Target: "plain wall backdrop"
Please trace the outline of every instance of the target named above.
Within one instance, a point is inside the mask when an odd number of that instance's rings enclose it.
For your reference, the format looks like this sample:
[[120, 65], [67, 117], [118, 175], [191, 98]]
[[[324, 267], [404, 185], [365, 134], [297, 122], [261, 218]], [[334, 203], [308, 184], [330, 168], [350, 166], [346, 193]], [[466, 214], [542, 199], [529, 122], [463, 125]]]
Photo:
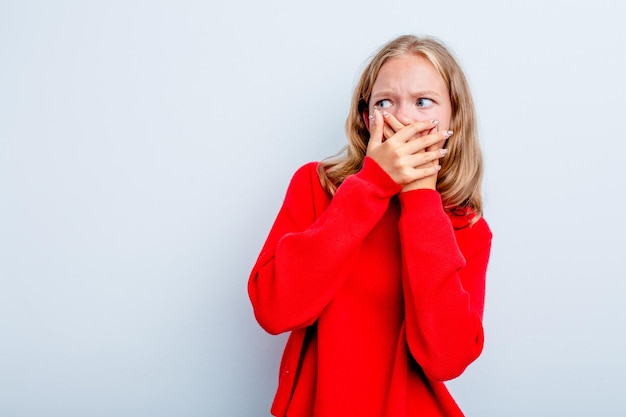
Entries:
[[486, 165], [485, 215], [495, 233], [485, 309], [486, 346], [482, 356], [449, 386], [468, 417], [618, 416], [626, 407], [623, 391], [626, 313], [624, 191], [626, 63], [626, 3], [614, 1], [327, 1], [24, 1], [0, 1], [0, 417], [51, 417], [268, 416], [285, 336], [267, 336], [255, 322], [247, 296], [247, 277], [279, 208], [292, 173], [303, 163], [332, 155], [345, 144], [343, 125], [355, 80], [368, 57], [387, 40], [404, 33], [438, 36], [456, 53], [469, 78], [477, 108]]

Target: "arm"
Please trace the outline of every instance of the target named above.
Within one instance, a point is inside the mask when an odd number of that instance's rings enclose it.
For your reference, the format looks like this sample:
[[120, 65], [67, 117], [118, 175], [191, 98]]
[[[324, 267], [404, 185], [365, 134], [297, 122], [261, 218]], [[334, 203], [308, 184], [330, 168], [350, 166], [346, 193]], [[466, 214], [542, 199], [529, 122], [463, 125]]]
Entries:
[[347, 178], [338, 189], [330, 203], [319, 182], [314, 165], [308, 165], [300, 169], [294, 176], [288, 190], [282, 207], [249, 278], [248, 289], [256, 318], [263, 328], [270, 333], [275, 334], [311, 325], [329, 303], [348, 277], [363, 240], [380, 219], [388, 207], [389, 199], [400, 191], [400, 187], [372, 159], [366, 158], [361, 172]]
[[483, 218], [475, 224], [455, 231], [448, 216], [443, 210], [440, 195], [434, 190], [422, 189], [400, 193], [401, 207], [400, 231], [403, 261], [403, 284], [405, 297], [407, 340], [410, 352], [430, 379], [441, 381], [451, 379], [461, 374], [467, 366], [480, 355], [483, 345], [482, 317], [484, 302], [485, 278], [491, 243], [491, 233]]

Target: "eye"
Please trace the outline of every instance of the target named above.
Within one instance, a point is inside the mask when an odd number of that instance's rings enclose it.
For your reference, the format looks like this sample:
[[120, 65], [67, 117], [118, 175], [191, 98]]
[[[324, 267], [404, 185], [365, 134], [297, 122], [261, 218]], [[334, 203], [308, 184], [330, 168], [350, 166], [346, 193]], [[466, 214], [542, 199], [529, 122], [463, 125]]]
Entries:
[[419, 98], [416, 103], [418, 107], [429, 107], [434, 104], [433, 100], [426, 98]]
[[377, 102], [376, 105], [379, 108], [387, 108], [391, 107], [391, 101], [387, 99], [382, 99]]

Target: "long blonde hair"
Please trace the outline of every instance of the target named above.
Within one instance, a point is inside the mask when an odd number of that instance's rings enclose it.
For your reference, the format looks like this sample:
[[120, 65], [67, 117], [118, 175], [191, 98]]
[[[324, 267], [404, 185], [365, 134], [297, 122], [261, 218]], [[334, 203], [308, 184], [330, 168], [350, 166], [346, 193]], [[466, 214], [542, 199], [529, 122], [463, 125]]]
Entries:
[[441, 162], [441, 169], [438, 174], [437, 189], [440, 193], [446, 210], [463, 213], [469, 208], [474, 214], [472, 224], [482, 215], [481, 187], [483, 168], [481, 152], [478, 140], [477, 125], [474, 106], [467, 80], [461, 68], [453, 56], [442, 43], [432, 38], [422, 38], [411, 35], [405, 35], [397, 38], [382, 47], [365, 68], [354, 91], [350, 110], [345, 126], [348, 142], [347, 146], [338, 154], [320, 163], [318, 167], [318, 174], [322, 185], [330, 196], [334, 195], [338, 187], [348, 175], [357, 173], [361, 169], [370, 135], [363, 119], [363, 111], [367, 109], [373, 85], [383, 64], [390, 58], [408, 55], [414, 55], [424, 57], [434, 65], [448, 87], [452, 108], [452, 115], [450, 129], [454, 131], [454, 135], [445, 146], [450, 152]]

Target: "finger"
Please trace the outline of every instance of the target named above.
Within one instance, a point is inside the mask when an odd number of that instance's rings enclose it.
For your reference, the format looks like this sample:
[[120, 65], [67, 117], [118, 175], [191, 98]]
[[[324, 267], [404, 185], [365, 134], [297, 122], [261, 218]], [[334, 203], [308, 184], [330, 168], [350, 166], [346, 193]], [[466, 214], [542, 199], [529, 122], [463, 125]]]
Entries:
[[438, 165], [441, 158], [445, 157], [448, 153], [448, 149], [438, 149], [433, 151], [421, 152], [414, 154], [409, 157], [409, 163], [411, 167], [418, 168], [426, 168], [432, 165]]
[[375, 108], [373, 112], [369, 117], [370, 129], [370, 138], [368, 142], [368, 147], [373, 146], [379, 145], [383, 140], [383, 130], [385, 126], [382, 114]]
[[441, 167], [438, 163], [434, 162], [412, 168], [408, 170], [403, 178], [403, 184], [405, 185], [410, 184], [428, 177], [435, 175], [440, 171]]
[[384, 123], [383, 130], [383, 134], [385, 139], [389, 139], [391, 137], [395, 134], [395, 132], [389, 125], [385, 124]]
[[[384, 118], [386, 123], [392, 128], [394, 132], [397, 132], [404, 127], [407, 126], [402, 123], [392, 114], [385, 111], [380, 112]], [[426, 133], [433, 133], [433, 131], [439, 132], [439, 121], [434, 119], [433, 120], [425, 121], [420, 125], [424, 127], [424, 131], [429, 131]]]
[[[396, 133], [398, 140], [401, 140], [405, 142], [430, 134], [432, 130], [436, 127], [437, 122], [433, 120], [423, 121], [414, 122], [405, 126], [397, 131]], [[393, 116], [389, 116], [385, 121], [386, 121]]]
[[450, 130], [445, 131], [432, 133], [424, 136], [410, 138], [407, 142], [407, 152], [412, 154], [423, 151], [435, 151], [443, 147], [445, 141], [454, 133]]
[[394, 115], [389, 113], [383, 110], [382, 114], [386, 122], [394, 132], [397, 132], [404, 127], [406, 126], [399, 121], [397, 119]]
[[442, 167], [437, 163], [429, 163], [417, 167], [413, 169], [412, 174], [416, 180], [422, 179], [436, 174]]
[[441, 134], [442, 139], [434, 144], [430, 146], [426, 149], [427, 151], [439, 149], [443, 148], [447, 142], [448, 139], [452, 136], [454, 132], [452, 130], [449, 130], [445, 131], [439, 132], [436, 134]]

